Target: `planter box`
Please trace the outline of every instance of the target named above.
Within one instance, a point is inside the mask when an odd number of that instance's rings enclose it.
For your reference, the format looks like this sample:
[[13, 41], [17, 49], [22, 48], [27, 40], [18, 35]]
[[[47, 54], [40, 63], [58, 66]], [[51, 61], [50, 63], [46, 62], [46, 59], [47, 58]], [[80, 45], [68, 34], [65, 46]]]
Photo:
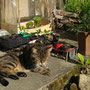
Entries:
[[13, 38], [8, 38], [11, 36], [4, 36], [0, 37], [0, 44], [4, 47], [8, 49], [11, 49], [17, 47], [21, 45], [27, 44], [30, 40], [30, 36], [25, 37], [18, 35], [17, 37]]
[[79, 52], [82, 54], [87, 56], [90, 55], [90, 33], [86, 32], [81, 32], [83, 33], [79, 33], [78, 36], [78, 42]]
[[[51, 23], [47, 24], [47, 25], [44, 25], [36, 28], [33, 28], [33, 29], [27, 29], [25, 30], [28, 33], [36, 32], [37, 30], [41, 29], [42, 32], [46, 29], [48, 31], [52, 30], [51, 26], [50, 25], [51, 25]], [[22, 23], [20, 23], [21, 26], [26, 26], [26, 24], [27, 22], [22, 22]], [[20, 32], [25, 32], [22, 30], [22, 31], [20, 30], [20, 28], [18, 28], [18, 33], [20, 33]], [[19, 27], [19, 26], [18, 26]]]

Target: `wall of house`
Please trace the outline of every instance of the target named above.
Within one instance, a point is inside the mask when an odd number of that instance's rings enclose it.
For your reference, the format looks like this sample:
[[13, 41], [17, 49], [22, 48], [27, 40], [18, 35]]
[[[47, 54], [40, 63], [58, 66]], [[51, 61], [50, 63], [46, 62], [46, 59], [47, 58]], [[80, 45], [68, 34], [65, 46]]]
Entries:
[[[33, 0], [19, 0], [20, 2], [19, 6], [20, 4], [20, 17], [28, 17], [33, 16], [35, 11], [34, 10], [34, 4]], [[18, 2], [17, 1], [17, 3], [18, 3]]]
[[[37, 15], [41, 15], [43, 17], [47, 17], [48, 15], [48, 10], [51, 14], [52, 10], [56, 7], [56, 0], [20, 0], [20, 17], [31, 17]], [[50, 10], [47, 9], [48, 7], [49, 9]]]
[[1, 28], [1, 0], [0, 1], [0, 30]]

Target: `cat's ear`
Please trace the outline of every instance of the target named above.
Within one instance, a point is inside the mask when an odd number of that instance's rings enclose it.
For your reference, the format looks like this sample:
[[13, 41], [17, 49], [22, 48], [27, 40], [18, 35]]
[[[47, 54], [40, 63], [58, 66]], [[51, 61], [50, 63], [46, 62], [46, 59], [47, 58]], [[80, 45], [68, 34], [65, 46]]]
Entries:
[[52, 45], [47, 45], [46, 48], [50, 53], [52, 50]]
[[37, 50], [34, 46], [32, 49], [33, 53], [36, 53], [37, 51]]

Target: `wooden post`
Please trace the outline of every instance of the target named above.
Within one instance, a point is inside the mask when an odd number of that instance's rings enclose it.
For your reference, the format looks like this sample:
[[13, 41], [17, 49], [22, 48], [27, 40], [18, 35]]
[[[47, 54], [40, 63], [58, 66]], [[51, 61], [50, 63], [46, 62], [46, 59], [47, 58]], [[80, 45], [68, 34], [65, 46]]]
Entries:
[[50, 17], [50, 15], [49, 4], [48, 0], [45, 0], [45, 2], [47, 10], [47, 16]]
[[64, 2], [66, 1], [62, 0], [56, 0], [57, 4], [57, 9], [59, 9], [64, 10]]
[[20, 20], [20, 0], [18, 0], [18, 24], [21, 31]]

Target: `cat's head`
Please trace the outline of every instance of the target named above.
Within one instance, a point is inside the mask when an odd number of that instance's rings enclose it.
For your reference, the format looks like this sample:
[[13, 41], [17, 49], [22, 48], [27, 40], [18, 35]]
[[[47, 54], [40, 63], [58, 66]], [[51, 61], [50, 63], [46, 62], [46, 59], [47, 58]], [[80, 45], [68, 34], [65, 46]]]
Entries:
[[52, 49], [52, 45], [45, 45], [39, 44], [37, 45], [32, 48], [32, 52], [34, 52], [32, 54], [35, 59], [35, 61], [36, 59], [38, 63], [43, 63], [41, 64], [45, 63], [50, 55], [50, 53]]

